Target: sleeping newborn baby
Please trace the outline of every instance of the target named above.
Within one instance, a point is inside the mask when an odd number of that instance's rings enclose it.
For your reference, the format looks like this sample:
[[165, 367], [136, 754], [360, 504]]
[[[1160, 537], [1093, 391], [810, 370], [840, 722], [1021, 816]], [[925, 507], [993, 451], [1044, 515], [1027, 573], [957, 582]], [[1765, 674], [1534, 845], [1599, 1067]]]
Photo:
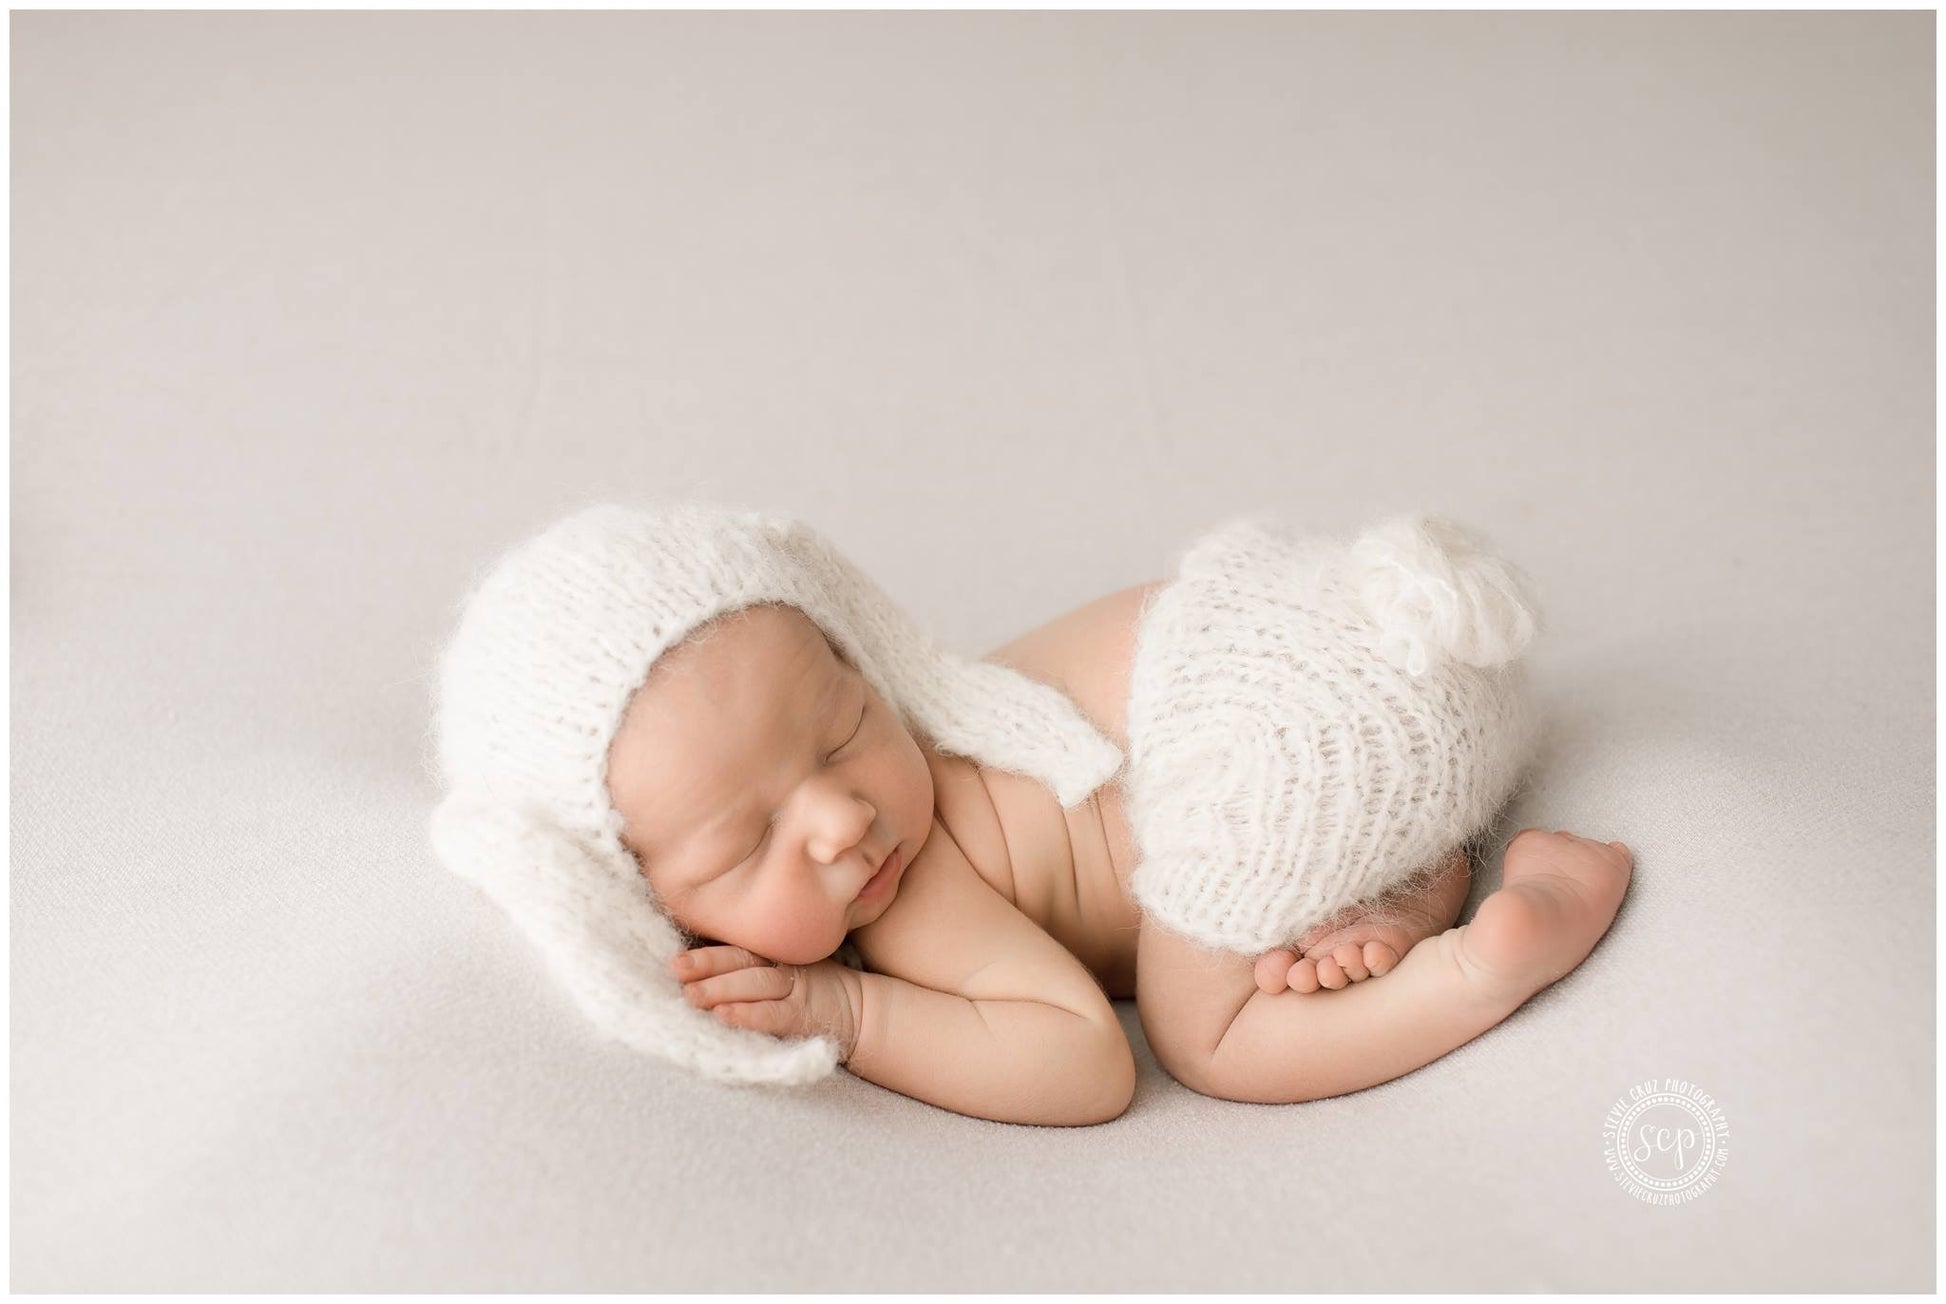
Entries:
[[[1038, 782], [942, 756], [910, 733], [806, 616], [790, 607], [752, 607], [726, 620], [701, 643], [667, 655], [632, 701], [610, 753], [610, 784], [631, 845], [671, 916], [708, 943], [671, 961], [690, 1002], [735, 1025], [781, 1035], [836, 1034], [853, 1074], [960, 1112], [1015, 1121], [1085, 1123], [1119, 1116], [1134, 1090], [1133, 1056], [1107, 998], [1135, 998], [1150, 1045], [1168, 1072], [1197, 1091], [1244, 1101], [1300, 1101], [1359, 1089], [1406, 1073], [1474, 1037], [1583, 960], [1616, 914], [1631, 862], [1624, 845], [1526, 829], [1507, 847], [1504, 884], [1466, 925], [1452, 928], [1468, 890], [1468, 858], [1457, 852], [1422, 885], [1258, 961], [1209, 951], [1143, 924], [1126, 885], [1133, 854], [1115, 785], [1066, 812]], [[1066, 690], [1110, 738], [1126, 744], [1121, 719], [1135, 619], [1146, 585], [1085, 606], [990, 657]], [[869, 966], [863, 974], [828, 960], [848, 938]]]
[[[663, 645], [589, 716], [603, 727], [559, 724], [572, 756], [592, 765], [593, 785], [518, 770], [544, 747], [488, 744], [512, 707], [461, 716], [473, 674], [457, 637], [447, 655], [441, 749], [456, 792], [434, 824], [442, 858], [491, 892], [545, 949], [586, 1010], [616, 1034], [728, 1078], [725, 1062], [668, 1020], [650, 1021], [657, 982], [672, 983], [695, 1014], [751, 1037], [825, 1040], [851, 1074], [947, 1109], [1002, 1121], [1068, 1125], [1108, 1121], [1128, 1108], [1135, 1060], [1110, 1000], [1132, 998], [1158, 1063], [1193, 1091], [1248, 1102], [1299, 1102], [1356, 1090], [1409, 1073], [1478, 1035], [1581, 962], [1610, 925], [1631, 875], [1627, 846], [1527, 828], [1506, 847], [1502, 885], [1465, 925], [1454, 926], [1469, 888], [1469, 857], [1459, 838], [1420, 863], [1394, 866], [1383, 891], [1350, 897], [1378, 880], [1345, 871], [1338, 892], [1276, 884], [1223, 898], [1136, 875], [1146, 845], [1159, 864], [1169, 831], [1153, 795], [1131, 820], [1130, 785], [1166, 771], [1118, 762], [1169, 753], [1164, 729], [1131, 740], [1129, 707], [1182, 698], [1131, 687], [1157, 669], [1165, 598], [1176, 580], [1133, 587], [1092, 602], [934, 683], [910, 668], [931, 664], [881, 595], [826, 602], [825, 587], [755, 586], [786, 597], [719, 596], [709, 617], [652, 633]], [[1406, 823], [1376, 818], [1382, 802], [1352, 794], [1378, 846], [1407, 846]], [[1008, 727], [960, 734], [960, 721], [986, 718], [968, 684], [985, 684]], [[523, 623], [507, 614], [497, 632], [540, 645], [567, 620]], [[1235, 825], [1198, 838], [1245, 867], [1253, 850], [1235, 839]], [[805, 555], [828, 568], [844, 565], [822, 541]], [[1220, 754], [1254, 756], [1248, 734], [1223, 744]], [[1280, 877], [1314, 862], [1279, 851]], [[749, 555], [713, 576], [763, 567]], [[1296, 901], [1279, 915], [1253, 903]]]

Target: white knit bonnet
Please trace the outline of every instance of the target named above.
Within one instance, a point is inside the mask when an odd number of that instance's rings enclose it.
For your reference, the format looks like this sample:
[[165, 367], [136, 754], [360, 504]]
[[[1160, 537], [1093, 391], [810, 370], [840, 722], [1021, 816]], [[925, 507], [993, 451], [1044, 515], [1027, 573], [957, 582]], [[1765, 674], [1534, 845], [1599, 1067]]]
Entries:
[[445, 867], [478, 885], [528, 937], [586, 1015], [607, 1035], [721, 1081], [802, 1084], [831, 1073], [839, 1049], [829, 1037], [785, 1039], [727, 1025], [687, 1003], [668, 963], [686, 941], [660, 908], [634, 856], [619, 840], [624, 824], [607, 791], [607, 754], [630, 697], [662, 654], [715, 616], [760, 603], [789, 603], [817, 624], [912, 731], [944, 753], [1043, 780], [1065, 808], [1079, 803], [1122, 767], [1122, 754], [1058, 691], [1002, 666], [969, 660], [944, 650], [814, 530], [789, 516], [690, 502], [635, 508], [606, 504], [580, 510], [500, 557], [469, 591], [438, 663], [433, 725], [443, 797], [431, 819], [431, 845]]

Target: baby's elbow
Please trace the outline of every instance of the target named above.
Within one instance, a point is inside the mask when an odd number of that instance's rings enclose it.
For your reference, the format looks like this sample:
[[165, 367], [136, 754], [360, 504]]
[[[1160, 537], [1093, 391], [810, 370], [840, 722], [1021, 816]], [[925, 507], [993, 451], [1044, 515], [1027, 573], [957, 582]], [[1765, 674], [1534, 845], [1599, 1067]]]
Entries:
[[1136, 1071], [1132, 1053], [1124, 1040], [1122, 1062], [1117, 1068], [1107, 1103], [1109, 1107], [1098, 1121], [1104, 1123], [1112, 1121], [1125, 1113], [1132, 1103], [1135, 1091]]
[[1109, 1028], [1101, 1054], [1093, 1062], [1087, 1080], [1092, 1089], [1081, 1103], [1077, 1124], [1085, 1126], [1113, 1121], [1127, 1111], [1133, 1101], [1137, 1072], [1131, 1045], [1116, 1022]]

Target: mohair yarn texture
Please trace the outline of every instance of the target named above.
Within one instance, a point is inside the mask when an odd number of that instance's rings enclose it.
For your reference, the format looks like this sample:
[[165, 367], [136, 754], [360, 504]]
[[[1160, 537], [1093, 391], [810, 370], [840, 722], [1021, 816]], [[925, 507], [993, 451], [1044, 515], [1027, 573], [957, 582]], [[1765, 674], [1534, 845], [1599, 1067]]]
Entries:
[[1150, 919], [1211, 948], [1253, 955], [1293, 942], [1317, 924], [1406, 882], [1485, 828], [1518, 785], [1539, 741], [1518, 658], [1538, 630], [1538, 616], [1517, 569], [1487, 552], [1482, 538], [1438, 517], [1400, 516], [1370, 528], [1351, 545], [1303, 537], [1270, 515], [1237, 519], [1201, 537], [1183, 556], [1176, 580], [1151, 600], [1138, 623], [1128, 705], [1125, 804], [1137, 856], [1130, 891]]
[[620, 838], [625, 823], [607, 791], [607, 753], [631, 697], [660, 655], [711, 618], [762, 602], [789, 603], [816, 623], [917, 736], [929, 738], [938, 751], [1041, 779], [1065, 806], [1076, 805], [1122, 767], [1123, 755], [1058, 691], [1009, 669], [945, 652], [820, 534], [790, 516], [678, 502], [639, 510], [611, 503], [582, 509], [497, 559], [468, 593], [438, 663], [433, 727], [438, 753], [436, 781], [449, 790], [432, 815], [429, 833], [437, 859], [492, 898], [530, 940], [584, 1013], [607, 1035], [721, 1081], [803, 1084], [831, 1073], [839, 1049], [830, 1037], [783, 1039], [727, 1025], [687, 1003], [667, 962], [687, 945]]

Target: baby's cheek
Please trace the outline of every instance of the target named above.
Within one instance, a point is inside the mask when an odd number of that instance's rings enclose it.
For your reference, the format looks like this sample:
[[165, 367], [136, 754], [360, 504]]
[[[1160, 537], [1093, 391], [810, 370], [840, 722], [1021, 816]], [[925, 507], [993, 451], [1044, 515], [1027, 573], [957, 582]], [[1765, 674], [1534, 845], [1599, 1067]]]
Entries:
[[750, 921], [753, 934], [750, 947], [778, 963], [806, 965], [830, 957], [843, 942], [845, 935], [843, 915], [833, 915], [828, 902], [771, 902], [761, 907]]

